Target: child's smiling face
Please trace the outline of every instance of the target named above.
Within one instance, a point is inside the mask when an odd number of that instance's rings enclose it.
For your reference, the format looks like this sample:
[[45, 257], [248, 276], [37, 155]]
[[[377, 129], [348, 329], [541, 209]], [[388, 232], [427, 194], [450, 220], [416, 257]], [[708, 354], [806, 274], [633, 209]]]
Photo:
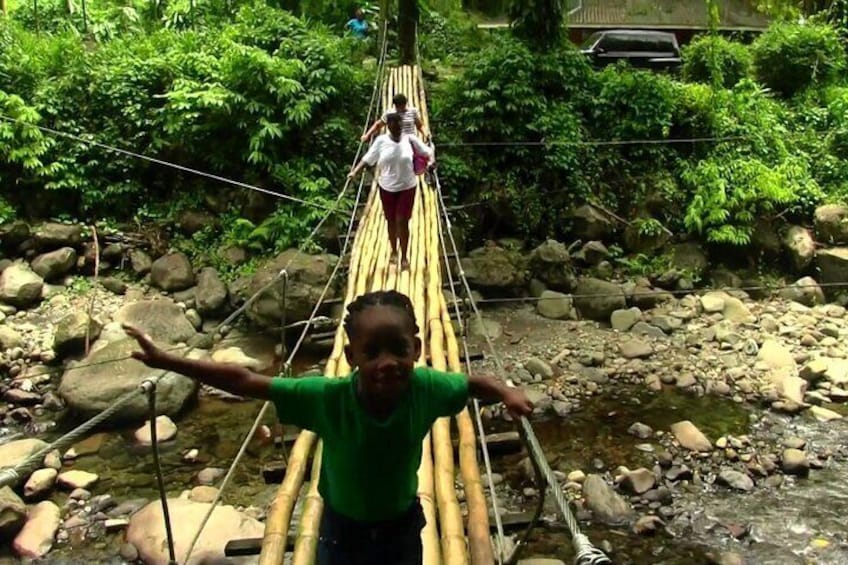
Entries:
[[359, 369], [359, 394], [367, 409], [383, 414], [392, 410], [408, 391], [414, 365], [420, 354], [421, 348], [420, 340], [416, 337], [414, 322], [403, 309], [389, 305], [374, 305], [366, 308], [354, 319], [355, 330], [350, 338], [350, 343], [345, 349], [346, 356], [350, 365]]

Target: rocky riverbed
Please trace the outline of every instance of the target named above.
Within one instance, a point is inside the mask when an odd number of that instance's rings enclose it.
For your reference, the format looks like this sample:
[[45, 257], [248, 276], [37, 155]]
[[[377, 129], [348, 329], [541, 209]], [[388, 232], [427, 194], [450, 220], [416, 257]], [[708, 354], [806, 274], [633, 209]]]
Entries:
[[[848, 395], [848, 320], [838, 292], [803, 278], [773, 294], [695, 290], [690, 274], [705, 267], [705, 258], [689, 243], [674, 248], [679, 265], [652, 279], [622, 277], [611, 272], [610, 253], [600, 242], [588, 242], [573, 254], [560, 242], [545, 242], [523, 258], [506, 242], [472, 251], [462, 264], [483, 298], [529, 296], [527, 303], [484, 303], [484, 321], [467, 320], [472, 346], [488, 355], [473, 365], [476, 371], [497, 371], [482, 335], [490, 335], [511, 379], [528, 391], [537, 406], [535, 425], [552, 464], [593, 540], [623, 563], [847, 563], [848, 543], [842, 521], [848, 506], [848, 463], [844, 443]], [[192, 354], [272, 372], [279, 360], [279, 321], [305, 317], [338, 258], [283, 252], [251, 276], [225, 283], [214, 269], [194, 266], [179, 252], [152, 258], [139, 249], [106, 247], [99, 256], [100, 278], [91, 279], [92, 258], [80, 227], [51, 224], [19, 236], [26, 260], [0, 260], [0, 423], [0, 465], [16, 464], [154, 373], [128, 358], [132, 346], [119, 327], [123, 321], [138, 324], [161, 343], [180, 351], [198, 343]], [[13, 489], [0, 489], [0, 560], [156, 561], [164, 558], [163, 531], [157, 505], [145, 400], [140, 398], [118, 414], [109, 429], [97, 430], [65, 451], [49, 453], [39, 468]], [[156, 422], [175, 520], [183, 526], [199, 521], [260, 406], [198, 387], [179, 375], [166, 375], [158, 389]], [[269, 414], [198, 546], [196, 557], [220, 556], [225, 538], [257, 536], [274, 488], [262, 479], [284, 460], [284, 451], [271, 445]], [[539, 493], [525, 454], [511, 453], [494, 457], [498, 498], [507, 514], [531, 509]], [[569, 544], [549, 502], [543, 524], [523, 554], [569, 560]], [[291, 268], [285, 309], [278, 284], [248, 309], [249, 326], [221, 327], [221, 321], [253, 291], [271, 283], [285, 264]], [[484, 411], [489, 433], [511, 429], [507, 416], [491, 406]], [[796, 251], [839, 262], [842, 252], [788, 245], [805, 239], [799, 236], [785, 244]], [[178, 549], [190, 544], [193, 528], [177, 527]], [[732, 273], [714, 268], [712, 278], [742, 284]], [[298, 365], [303, 370], [322, 361], [320, 349]]]

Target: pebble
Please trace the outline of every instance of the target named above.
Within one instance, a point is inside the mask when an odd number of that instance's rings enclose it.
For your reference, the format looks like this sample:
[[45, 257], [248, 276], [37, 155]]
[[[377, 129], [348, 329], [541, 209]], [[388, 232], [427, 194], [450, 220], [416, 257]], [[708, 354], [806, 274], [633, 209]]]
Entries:
[[136, 548], [133, 544], [127, 542], [122, 544], [120, 548], [119, 553], [120, 557], [126, 561], [130, 562], [134, 562], [138, 560], [139, 556], [138, 550]]
[[810, 465], [805, 453], [798, 449], [790, 449], [783, 450], [781, 461], [781, 468], [784, 473], [804, 477], [809, 476]]
[[99, 480], [99, 476], [96, 474], [79, 470], [71, 470], [58, 475], [58, 481], [59, 485], [69, 490], [82, 489], [87, 489], [93, 485]]

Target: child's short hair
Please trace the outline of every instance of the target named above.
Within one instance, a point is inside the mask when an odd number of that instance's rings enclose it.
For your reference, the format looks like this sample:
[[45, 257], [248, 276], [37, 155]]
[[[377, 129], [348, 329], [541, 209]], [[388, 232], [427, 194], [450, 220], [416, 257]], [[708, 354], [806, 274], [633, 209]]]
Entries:
[[348, 312], [344, 321], [344, 327], [349, 339], [353, 340], [356, 317], [370, 307], [375, 306], [390, 306], [395, 307], [403, 311], [408, 317], [415, 334], [419, 331], [415, 318], [414, 308], [410, 299], [405, 295], [399, 292], [392, 290], [386, 291], [377, 291], [364, 294], [358, 297], [348, 305], [347, 310]]
[[407, 103], [407, 97], [403, 94], [395, 94], [392, 101], [394, 106], [405, 106]]

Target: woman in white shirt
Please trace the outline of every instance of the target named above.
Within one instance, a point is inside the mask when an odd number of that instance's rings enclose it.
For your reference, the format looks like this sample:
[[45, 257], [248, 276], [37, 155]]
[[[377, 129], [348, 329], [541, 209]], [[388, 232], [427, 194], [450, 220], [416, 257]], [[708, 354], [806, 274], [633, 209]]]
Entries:
[[413, 157], [417, 154], [426, 156], [428, 162], [432, 161], [433, 151], [416, 137], [402, 133], [402, 117], [395, 112], [386, 116], [387, 133], [377, 137], [363, 158], [348, 175], [352, 179], [366, 166], [379, 166], [378, 182], [384, 213], [387, 221], [392, 253], [390, 260], [391, 264], [396, 264], [398, 259], [398, 240], [400, 243], [401, 268], [405, 270], [409, 268], [408, 254], [409, 238], [409, 221], [413, 209], [417, 179], [413, 165]]

